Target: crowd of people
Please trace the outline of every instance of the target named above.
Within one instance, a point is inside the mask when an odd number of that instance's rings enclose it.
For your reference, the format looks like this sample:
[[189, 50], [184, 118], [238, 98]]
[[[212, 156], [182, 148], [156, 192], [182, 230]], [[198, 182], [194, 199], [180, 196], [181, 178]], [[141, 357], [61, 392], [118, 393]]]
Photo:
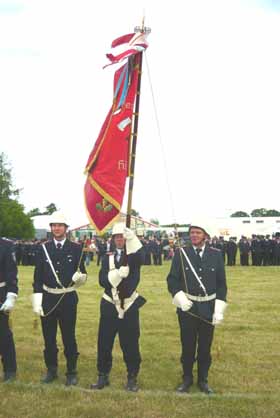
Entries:
[[[264, 236], [254, 235], [250, 238], [243, 236], [238, 240], [235, 236], [228, 239], [221, 237], [214, 237], [208, 240], [208, 244], [212, 247], [220, 250], [224, 261], [227, 266], [235, 266], [238, 262], [237, 257], [239, 253], [239, 264], [242, 266], [261, 266], [280, 265], [280, 234], [277, 233], [272, 236], [268, 235]], [[165, 234], [163, 237], [157, 236], [144, 237], [138, 235], [143, 247], [144, 260], [143, 265], [162, 265], [163, 260], [172, 260], [178, 242], [174, 237], [170, 238]], [[91, 238], [85, 237], [75, 240], [83, 245], [84, 260], [87, 267], [94, 260], [99, 267], [102, 258], [107, 252], [114, 251], [115, 245], [111, 236], [106, 239], [97, 237]], [[14, 242], [17, 265], [35, 265], [36, 256], [39, 250], [40, 246], [45, 240], [32, 240], [30, 241], [18, 240]], [[179, 240], [183, 246], [188, 241], [188, 237]]]

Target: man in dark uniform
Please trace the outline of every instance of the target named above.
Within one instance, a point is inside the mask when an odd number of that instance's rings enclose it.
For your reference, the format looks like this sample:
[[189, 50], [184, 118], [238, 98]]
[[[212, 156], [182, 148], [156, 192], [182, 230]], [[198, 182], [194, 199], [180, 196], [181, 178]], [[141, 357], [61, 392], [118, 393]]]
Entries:
[[177, 249], [174, 256], [170, 272], [167, 277], [168, 289], [173, 297], [173, 302], [177, 307], [177, 312], [180, 329], [182, 350], [181, 361], [183, 368], [183, 382], [176, 390], [181, 393], [188, 392], [193, 382], [193, 366], [197, 354], [198, 372], [198, 386], [201, 392], [210, 395], [213, 391], [208, 385], [208, 373], [211, 363], [211, 347], [213, 339], [215, 325], [221, 323], [226, 305], [226, 298], [227, 288], [223, 258], [220, 251], [204, 244], [208, 236], [203, 222], [199, 221], [191, 224], [189, 231], [191, 246]]
[[266, 235], [264, 239], [262, 240], [263, 254], [263, 266], [266, 266], [271, 265], [271, 255], [273, 250], [273, 246], [272, 241], [270, 238], [270, 235]]
[[12, 249], [12, 245], [8, 240], [0, 239], [0, 355], [2, 358], [2, 362], [4, 374], [4, 381], [12, 381], [16, 376], [17, 365], [16, 362], [16, 354], [12, 331], [9, 326], [9, 314], [14, 307], [18, 292], [18, 285], [17, 272], [16, 259]]
[[280, 264], [280, 234], [278, 233], [276, 233], [275, 240], [273, 248], [273, 265], [279, 266]]
[[249, 266], [249, 258], [250, 248], [250, 244], [246, 237], [244, 236], [242, 236], [240, 240], [238, 245], [240, 254], [240, 265], [243, 266]]
[[41, 382], [45, 383], [49, 383], [57, 378], [57, 369], [58, 365], [57, 356], [58, 350], [56, 342], [57, 326], [60, 327], [67, 365], [66, 382], [67, 386], [77, 384], [77, 364], [78, 352], [75, 334], [76, 319], [78, 298], [76, 291], [78, 287], [85, 283], [86, 279], [86, 272], [82, 258], [82, 247], [78, 244], [72, 242], [67, 239], [66, 235], [68, 224], [63, 214], [59, 212], [54, 212], [50, 219], [50, 225], [53, 239], [45, 244], [42, 244], [38, 253], [35, 267], [33, 287], [34, 291], [33, 296], [33, 309], [35, 313], [41, 316], [41, 323], [45, 346], [44, 353], [44, 358], [47, 369], [46, 375]]
[[[126, 390], [134, 392], [138, 391], [137, 376], [140, 368], [141, 358], [139, 347], [140, 328], [139, 319], [139, 308], [145, 303], [145, 299], [139, 295], [136, 291], [140, 278], [140, 268], [143, 258], [140, 241], [130, 229], [125, 228], [125, 224], [119, 222], [114, 225], [112, 233], [116, 248], [115, 252], [107, 254], [102, 258], [102, 266], [99, 275], [99, 285], [105, 289], [100, 307], [100, 317], [98, 337], [98, 354], [97, 359], [98, 379], [97, 383], [91, 385], [91, 389], [102, 389], [109, 385], [109, 376], [112, 366], [112, 353], [114, 341], [117, 334], [119, 335], [120, 344], [127, 370], [127, 379]], [[126, 247], [126, 254], [123, 252]]]
[[235, 237], [230, 237], [226, 247], [227, 259], [227, 265], [229, 266], [233, 266], [237, 263], [236, 262], [237, 246]]

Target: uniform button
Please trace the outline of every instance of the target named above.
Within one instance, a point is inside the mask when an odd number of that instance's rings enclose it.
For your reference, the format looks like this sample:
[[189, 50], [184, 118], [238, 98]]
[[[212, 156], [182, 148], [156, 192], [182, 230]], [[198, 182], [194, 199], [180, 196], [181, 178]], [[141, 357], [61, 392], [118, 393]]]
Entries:
[[57, 262], [58, 266], [60, 263], [58, 260]]
[[56, 271], [56, 273], [59, 273], [59, 271]]
[[199, 268], [199, 271], [202, 271], [202, 268]]

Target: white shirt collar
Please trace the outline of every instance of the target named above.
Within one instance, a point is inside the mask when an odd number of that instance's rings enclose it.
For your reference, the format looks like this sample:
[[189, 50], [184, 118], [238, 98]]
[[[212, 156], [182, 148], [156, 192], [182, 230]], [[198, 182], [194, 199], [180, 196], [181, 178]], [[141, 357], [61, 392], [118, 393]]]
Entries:
[[61, 244], [62, 248], [66, 240], [66, 238], [62, 239], [64, 240], [59, 241], [55, 239], [52, 240], [54, 241], [56, 248], [57, 246], [58, 243]]
[[201, 251], [199, 255], [201, 256], [199, 257], [202, 257], [204, 253], [205, 247], [205, 243], [201, 248], [199, 247], [193, 246], [194, 251], [196, 252], [196, 249], [199, 248], [201, 249]]

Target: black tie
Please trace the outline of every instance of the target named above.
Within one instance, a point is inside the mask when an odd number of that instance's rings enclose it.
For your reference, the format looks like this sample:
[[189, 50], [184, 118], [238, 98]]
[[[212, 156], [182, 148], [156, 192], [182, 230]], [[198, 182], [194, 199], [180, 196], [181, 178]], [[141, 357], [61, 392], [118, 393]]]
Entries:
[[202, 260], [200, 254], [202, 251], [202, 249], [200, 248], [196, 248], [197, 259], [200, 266], [202, 264]]
[[202, 250], [201, 248], [196, 248], [196, 254], [201, 258], [200, 254]]
[[59, 251], [62, 247], [61, 243], [57, 243], [56, 247]]

